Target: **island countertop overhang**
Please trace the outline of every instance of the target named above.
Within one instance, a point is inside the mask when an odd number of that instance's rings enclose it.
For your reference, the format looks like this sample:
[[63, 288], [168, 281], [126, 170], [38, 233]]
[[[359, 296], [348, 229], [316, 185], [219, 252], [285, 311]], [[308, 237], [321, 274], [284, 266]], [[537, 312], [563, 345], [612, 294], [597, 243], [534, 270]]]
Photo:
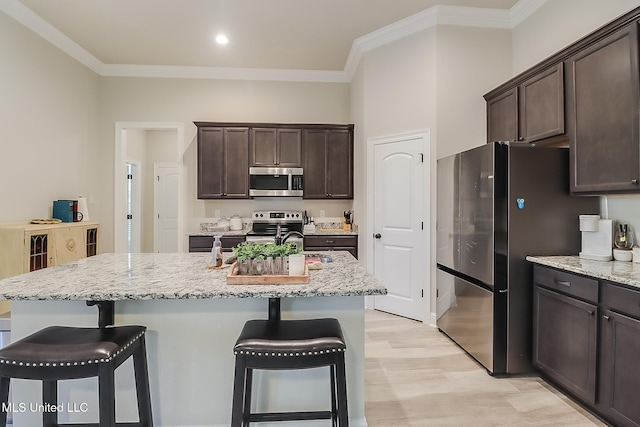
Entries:
[[324, 264], [322, 270], [311, 270], [309, 284], [256, 285], [227, 285], [228, 268], [216, 270], [207, 268], [211, 255], [207, 253], [134, 254], [118, 253], [106, 253], [74, 262], [0, 280], [0, 299], [13, 300], [107, 300], [112, 301], [133, 300], [170, 299], [256, 298], [386, 295], [387, 291], [385, 287], [346, 251], [327, 252], [335, 262]]

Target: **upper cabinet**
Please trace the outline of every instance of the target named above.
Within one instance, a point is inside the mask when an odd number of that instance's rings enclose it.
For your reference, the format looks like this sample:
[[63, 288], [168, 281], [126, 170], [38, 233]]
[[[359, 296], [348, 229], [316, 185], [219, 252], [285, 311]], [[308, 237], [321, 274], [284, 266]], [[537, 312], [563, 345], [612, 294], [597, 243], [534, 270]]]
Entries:
[[251, 166], [264, 167], [270, 166], [287, 167], [301, 167], [302, 159], [301, 129], [283, 128], [261, 128], [252, 128], [250, 134], [250, 162]]
[[197, 193], [199, 199], [233, 198], [238, 199], [249, 198], [249, 129], [245, 127], [239, 127], [209, 126], [196, 123], [198, 129], [197, 150], [198, 154], [197, 183]]
[[570, 190], [572, 194], [588, 195], [640, 192], [640, 85], [638, 28], [640, 17], [640, 8], [636, 8], [579, 40], [485, 95], [487, 110], [487, 136], [489, 141], [498, 140], [519, 141], [552, 146], [570, 146]]
[[317, 128], [304, 130], [304, 160], [303, 164], [304, 172], [304, 199], [325, 199], [329, 198], [340, 199], [353, 199], [353, 125], [345, 127], [329, 129]]
[[518, 141], [531, 143], [564, 134], [564, 95], [563, 64], [561, 63], [552, 67], [539, 71], [515, 86], [511, 82], [496, 89], [485, 96], [487, 108], [487, 141]]
[[638, 59], [638, 24], [635, 22], [566, 59], [568, 95], [568, 109], [567, 114], [570, 130], [571, 158], [571, 192], [576, 193], [624, 192], [638, 191], [640, 176], [639, 105], [640, 101]]
[[331, 124], [222, 123], [210, 122], [193, 122], [198, 127], [197, 142], [198, 165], [197, 170], [197, 193], [199, 199], [238, 199], [249, 198], [249, 167], [303, 167], [303, 194], [305, 199], [323, 199], [330, 198], [353, 199], [353, 167], [354, 157], [353, 125]]

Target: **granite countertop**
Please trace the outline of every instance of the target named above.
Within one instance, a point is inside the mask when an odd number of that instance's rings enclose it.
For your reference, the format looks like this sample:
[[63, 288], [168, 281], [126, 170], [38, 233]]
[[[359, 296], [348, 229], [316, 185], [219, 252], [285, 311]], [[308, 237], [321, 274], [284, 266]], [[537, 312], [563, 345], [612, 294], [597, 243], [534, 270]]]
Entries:
[[[0, 280], [0, 299], [15, 300], [113, 300], [186, 299], [302, 297], [385, 295], [387, 291], [385, 287], [346, 251], [322, 252], [332, 258], [335, 262], [324, 264], [322, 270], [311, 270], [309, 284], [257, 285], [227, 285], [226, 280], [228, 268], [216, 270], [207, 268], [211, 255], [207, 253], [137, 254], [121, 254], [107, 253], [5, 279]], [[231, 254], [224, 254], [225, 258]]]
[[640, 263], [636, 263], [619, 261], [598, 261], [582, 259], [578, 256], [527, 256], [525, 260], [535, 263], [583, 275], [640, 288]]
[[[357, 236], [359, 232], [353, 231], [347, 231], [335, 229], [325, 229], [317, 228], [315, 232], [304, 232], [303, 234], [306, 236], [317, 236], [315, 235], [325, 236], [332, 235], [337, 236], [346, 235], [344, 236], [352, 235]], [[243, 236], [247, 234], [248, 230], [241, 230], [239, 231], [221, 231], [217, 232], [209, 231], [200, 231], [189, 233], [188, 232], [188, 236], [214, 236], [218, 235], [225, 236]]]

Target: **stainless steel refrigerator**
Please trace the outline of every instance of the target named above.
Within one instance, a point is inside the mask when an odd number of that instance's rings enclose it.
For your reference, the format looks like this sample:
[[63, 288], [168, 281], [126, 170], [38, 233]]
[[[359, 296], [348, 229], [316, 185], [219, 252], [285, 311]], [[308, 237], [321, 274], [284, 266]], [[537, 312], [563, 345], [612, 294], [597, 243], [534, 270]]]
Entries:
[[532, 322], [532, 266], [524, 259], [528, 255], [578, 255], [580, 248], [579, 215], [599, 213], [598, 197], [570, 197], [569, 192], [569, 158], [567, 149], [534, 147], [524, 144], [494, 142], [437, 161], [437, 327], [493, 374], [518, 374], [531, 372]]

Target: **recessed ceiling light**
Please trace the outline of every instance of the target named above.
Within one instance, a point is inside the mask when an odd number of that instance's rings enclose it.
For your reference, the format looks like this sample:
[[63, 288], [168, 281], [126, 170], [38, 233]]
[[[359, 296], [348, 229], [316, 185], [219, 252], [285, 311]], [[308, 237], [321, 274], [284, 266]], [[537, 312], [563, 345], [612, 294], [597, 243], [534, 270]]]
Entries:
[[219, 34], [215, 37], [215, 41], [219, 44], [223, 45], [227, 44], [229, 40], [225, 34]]

